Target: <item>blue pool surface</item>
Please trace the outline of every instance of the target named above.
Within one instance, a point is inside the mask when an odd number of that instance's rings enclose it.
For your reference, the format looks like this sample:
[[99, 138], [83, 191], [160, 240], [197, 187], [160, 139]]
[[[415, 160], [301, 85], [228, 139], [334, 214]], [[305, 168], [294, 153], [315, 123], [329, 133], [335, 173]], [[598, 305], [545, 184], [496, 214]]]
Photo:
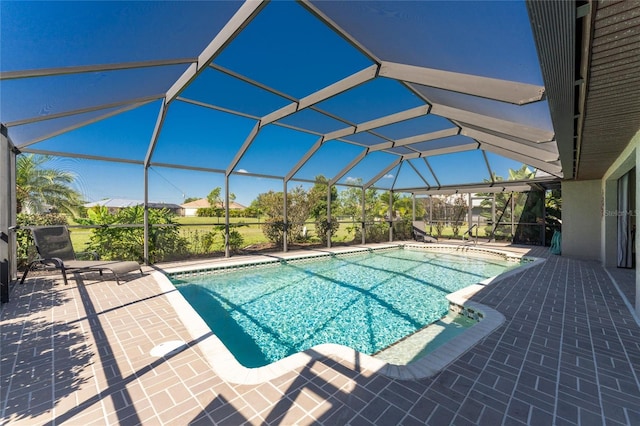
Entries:
[[309, 260], [297, 260], [271, 266], [171, 280], [175, 286], [244, 367], [260, 367], [322, 343], [337, 343], [367, 354], [373, 354], [443, 317], [448, 311], [447, 294], [520, 265], [497, 258], [482, 258], [444, 253], [434, 253], [400, 248], [345, 255], [330, 256]]

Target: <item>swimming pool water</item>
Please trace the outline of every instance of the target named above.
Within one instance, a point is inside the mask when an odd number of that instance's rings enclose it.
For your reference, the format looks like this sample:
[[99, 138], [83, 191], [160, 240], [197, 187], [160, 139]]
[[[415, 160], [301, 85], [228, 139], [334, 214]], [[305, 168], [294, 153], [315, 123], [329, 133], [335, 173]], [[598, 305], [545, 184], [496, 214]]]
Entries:
[[273, 266], [173, 280], [174, 285], [244, 367], [260, 367], [321, 343], [335, 343], [344, 345], [366, 354], [373, 354], [444, 316], [448, 310], [447, 294], [520, 265], [497, 258], [482, 258], [404, 249], [397, 249], [345, 255], [329, 256], [307, 261], [290, 261]]

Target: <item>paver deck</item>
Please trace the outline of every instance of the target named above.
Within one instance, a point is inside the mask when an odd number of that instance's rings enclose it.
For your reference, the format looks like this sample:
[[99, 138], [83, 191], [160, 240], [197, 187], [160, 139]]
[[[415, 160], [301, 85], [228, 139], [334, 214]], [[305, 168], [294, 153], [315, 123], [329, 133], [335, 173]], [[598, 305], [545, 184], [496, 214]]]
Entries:
[[[640, 425], [640, 328], [612, 279], [627, 282], [634, 271], [607, 271], [597, 263], [552, 256], [543, 248], [513, 248], [537, 257], [547, 257], [546, 262], [491, 285], [472, 299], [504, 314], [506, 322], [435, 376], [418, 380], [395, 380], [360, 367], [356, 358], [350, 362], [321, 357], [269, 381], [251, 386], [226, 382], [214, 373], [201, 350], [201, 338], [193, 339], [151, 274], [120, 284], [85, 275], [76, 275], [66, 287], [57, 276], [29, 278], [24, 285], [12, 288], [11, 301], [1, 307], [0, 419], [2, 424], [71, 424], [91, 425], [114, 424], [203, 424], [237, 425], [241, 424], [414, 425], [613, 424]], [[188, 349], [163, 357], [153, 357], [149, 352], [159, 343], [174, 340], [187, 341]]]

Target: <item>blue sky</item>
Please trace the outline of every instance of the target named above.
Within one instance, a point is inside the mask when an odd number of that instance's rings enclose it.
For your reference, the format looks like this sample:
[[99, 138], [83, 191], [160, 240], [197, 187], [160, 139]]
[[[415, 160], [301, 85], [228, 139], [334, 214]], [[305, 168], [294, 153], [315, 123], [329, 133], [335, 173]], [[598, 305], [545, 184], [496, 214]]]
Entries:
[[[225, 171], [260, 117], [340, 80], [374, 63], [297, 3], [271, 2], [212, 63], [276, 90], [275, 94], [234, 78], [218, 69], [207, 68], [181, 95], [188, 100], [212, 105], [223, 110], [204, 108], [178, 100], [171, 103], [151, 161]], [[0, 70], [8, 71], [196, 57], [239, 6], [233, 2], [1, 2], [1, 30]], [[383, 60], [542, 85], [524, 2], [518, 1], [492, 2], [321, 2], [316, 5]], [[284, 126], [265, 125], [234, 170], [265, 175], [285, 176], [321, 135], [346, 127], [336, 116], [356, 124], [426, 104], [421, 98], [393, 79], [377, 78], [316, 105], [330, 116], [308, 109], [280, 120]], [[0, 121], [6, 123], [161, 94], [185, 71], [187, 65], [178, 65], [0, 81]], [[145, 159], [161, 103], [155, 101], [78, 129], [39, 142], [41, 137], [119, 109], [110, 109], [9, 127], [9, 135], [18, 146], [26, 142], [29, 149], [139, 161]], [[144, 193], [142, 166], [74, 158], [60, 158], [55, 164], [78, 175], [78, 188], [89, 202], [109, 197], [142, 199]], [[223, 174], [153, 166], [149, 173], [149, 196], [151, 200], [179, 203], [186, 197], [204, 197], [212, 188], [225, 186]], [[546, 101], [521, 107], [425, 87], [419, 91], [443, 104], [546, 129], [551, 127]], [[481, 150], [429, 157], [429, 163], [442, 185], [479, 182], [490, 177]], [[332, 178], [365, 148], [335, 140], [324, 144], [295, 176], [308, 180], [319, 174]], [[450, 121], [432, 114], [377, 129], [378, 135], [363, 133], [343, 138], [368, 145], [401, 138], [451, 127]], [[229, 182], [238, 202], [248, 205], [261, 192], [282, 190], [282, 180], [232, 175]], [[398, 157], [378, 151], [369, 155], [338, 182], [368, 181]], [[376, 185], [411, 187], [425, 183], [411, 166], [391, 169]], [[518, 168], [521, 163], [488, 153], [487, 161], [498, 175], [506, 176], [508, 168]], [[411, 161], [431, 186], [436, 180], [422, 160]], [[469, 142], [467, 137], [455, 136], [441, 144]], [[287, 126], [309, 129], [305, 133]], [[230, 109], [244, 115], [229, 114]]]

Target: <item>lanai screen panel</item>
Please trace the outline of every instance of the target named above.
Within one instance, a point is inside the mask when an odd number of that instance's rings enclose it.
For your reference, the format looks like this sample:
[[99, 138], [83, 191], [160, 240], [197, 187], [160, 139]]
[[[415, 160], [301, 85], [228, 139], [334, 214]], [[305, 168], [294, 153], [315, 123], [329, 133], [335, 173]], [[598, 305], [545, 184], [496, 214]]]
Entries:
[[203, 108], [189, 103], [177, 101], [172, 104], [168, 112], [154, 152], [153, 163], [159, 163], [200, 167], [212, 169], [225, 170], [236, 154], [255, 125], [257, 121], [253, 119], [208, 108]]
[[402, 139], [418, 135], [425, 135], [434, 132], [446, 129], [451, 129], [456, 127], [451, 121], [442, 117], [433, 114], [429, 114], [406, 120], [396, 123], [376, 128], [375, 132], [388, 138], [396, 141]]
[[372, 64], [372, 62], [362, 55], [352, 46], [308, 12], [299, 3], [287, 1], [276, 1], [268, 4], [261, 12], [223, 52], [216, 58], [215, 63], [288, 95], [299, 99], [334, 83]]
[[[0, 120], [7, 125], [12, 142], [34, 151], [47, 149], [66, 155], [82, 154], [129, 159], [155, 164], [251, 173], [309, 179], [320, 173], [331, 179], [366, 148], [367, 155], [339, 179], [338, 184], [356, 180], [396, 190], [414, 185], [433, 186], [482, 182], [489, 174], [482, 153], [493, 153], [492, 164], [505, 155], [549, 172], [558, 171], [557, 154], [546, 100], [519, 106], [502, 98], [512, 85], [529, 93], [544, 89], [524, 2], [280, 2], [264, 4], [235, 2], [161, 2], [54, 3], [38, 4], [2, 2], [1, 102]], [[442, 179], [427, 168], [435, 155], [447, 170], [458, 171], [459, 179]], [[174, 93], [158, 132], [154, 133], [161, 101], [171, 87], [185, 88]], [[494, 93], [467, 94], [482, 86], [478, 77], [509, 80], [490, 83], [501, 89]], [[223, 37], [214, 54], [205, 49], [225, 25], [238, 26]], [[43, 76], [13, 79], [6, 71], [23, 71], [22, 78], [31, 69], [46, 69]], [[471, 164], [476, 174], [466, 175], [467, 164], [457, 159], [466, 155], [483, 158]], [[74, 131], [45, 142], [41, 139], [88, 123], [86, 133]], [[258, 5], [255, 12], [237, 22], [233, 13]], [[184, 71], [205, 66], [193, 79], [178, 80]], [[424, 82], [444, 71], [444, 87]], [[92, 140], [90, 132], [97, 130], [114, 133], [112, 145], [103, 134]], [[321, 139], [327, 143], [306, 159], [310, 149]], [[132, 135], [119, 137], [117, 131], [132, 125]], [[91, 67], [60, 74], [60, 67]], [[150, 111], [141, 119], [135, 117], [143, 111]], [[149, 126], [143, 133], [137, 126]]]
[[[495, 175], [495, 177], [504, 180], [518, 180], [532, 178], [537, 168], [490, 152], [486, 152], [486, 156], [491, 168]], [[527, 176], [527, 169], [531, 176]], [[520, 171], [524, 173], [517, 173]]]
[[211, 68], [207, 68], [182, 92], [181, 98], [203, 103], [203, 107], [217, 107], [243, 114], [260, 117], [291, 103], [289, 99], [242, 80], [227, 73]]
[[[460, 185], [471, 182], [490, 182], [490, 175], [485, 161], [480, 150], [473, 150], [452, 154], [436, 156], [429, 158], [429, 162], [441, 185], [445, 186]], [[450, 166], [457, 163], [460, 166], [454, 168]]]
[[400, 83], [394, 80], [379, 78], [360, 85], [332, 98], [318, 104], [319, 108], [342, 117], [355, 124], [359, 124], [414, 108], [426, 105], [426, 103], [408, 90]]
[[342, 143], [337, 141], [328, 141], [323, 144], [315, 153], [299, 170], [294, 176], [294, 178], [303, 179], [315, 179], [318, 175], [322, 175], [329, 179], [335, 176], [363, 151], [363, 148], [355, 145]]
[[381, 60], [424, 67], [542, 85], [536, 50], [530, 28], [530, 24], [524, 2], [460, 1], [356, 1], [312, 1], [313, 6], [321, 11]]
[[41, 150], [52, 152], [87, 155], [88, 156], [141, 161], [145, 156], [148, 144], [151, 137], [160, 106], [157, 101], [87, 125], [51, 138], [34, 145]]
[[264, 174], [274, 176], [281, 176], [293, 167], [297, 162], [311, 147], [319, 138], [315, 135], [306, 133], [271, 124], [262, 128], [245, 154], [239, 162], [237, 168], [245, 170], [251, 173]]

